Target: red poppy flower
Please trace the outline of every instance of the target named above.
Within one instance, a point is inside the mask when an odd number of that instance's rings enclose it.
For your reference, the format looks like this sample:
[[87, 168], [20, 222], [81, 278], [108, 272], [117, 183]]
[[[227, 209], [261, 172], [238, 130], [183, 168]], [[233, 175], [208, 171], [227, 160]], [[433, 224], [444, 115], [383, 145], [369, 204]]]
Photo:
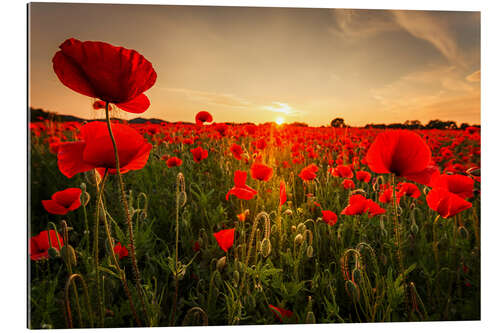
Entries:
[[[391, 204], [393, 201], [393, 188], [392, 186], [388, 186], [387, 188], [382, 191], [381, 192], [379, 196], [379, 201], [382, 203], [387, 203]], [[401, 195], [400, 192], [396, 192], [396, 201], [399, 203]]]
[[47, 212], [58, 215], [64, 215], [71, 211], [75, 210], [81, 206], [81, 202], [80, 199], [82, 191], [80, 188], [68, 188], [68, 189], [54, 193], [50, 200], [42, 200], [42, 203]]
[[288, 310], [277, 307], [270, 304], [269, 303], [269, 307], [276, 317], [276, 318], [280, 320], [280, 322], [283, 322], [283, 319], [287, 318], [291, 318], [293, 316], [293, 312]]
[[338, 217], [337, 216], [334, 212], [327, 210], [323, 210], [322, 212], [323, 216], [323, 220], [329, 225], [332, 226], [336, 224], [337, 222]]
[[436, 167], [431, 165], [431, 153], [430, 149], [420, 136], [411, 131], [405, 130], [395, 130], [393, 131], [386, 131], [379, 134], [367, 152], [366, 159], [368, 165], [373, 172], [380, 173], [393, 173], [397, 176], [401, 176], [414, 181], [424, 184], [428, 183], [432, 174], [436, 171]]
[[354, 189], [355, 187], [355, 186], [354, 182], [350, 179], [344, 179], [342, 183], [342, 184], [345, 190], [346, 189]]
[[365, 171], [360, 171], [356, 172], [356, 177], [359, 181], [363, 181], [363, 182], [367, 183], [369, 182], [371, 178], [371, 174], [369, 172]]
[[218, 244], [223, 251], [227, 252], [229, 248], [233, 247], [235, 230], [233, 227], [232, 229], [228, 229], [222, 230], [213, 234], [218, 243]]
[[237, 214], [237, 217], [240, 222], [244, 222], [246, 220], [246, 216], [247, 216], [246, 212], [241, 212], [243, 213]]
[[234, 143], [230, 146], [230, 150], [232, 153], [234, 158], [238, 160], [241, 160], [243, 152], [244, 152], [241, 146], [235, 143]]
[[340, 214], [347, 215], [360, 215], [366, 212], [372, 217], [385, 213], [385, 209], [382, 208], [376, 203], [373, 200], [365, 198], [363, 195], [358, 194], [352, 195], [349, 199], [349, 204]]
[[150, 103], [148, 99], [143, 93], [154, 85], [157, 75], [149, 61], [136, 51], [115, 46], [103, 42], [89, 41], [82, 42], [71, 37], [60, 45], [60, 49], [52, 59], [54, 71], [62, 83], [71, 89], [81, 94], [115, 104], [120, 108], [128, 112], [137, 113], [142, 113], [149, 107]]
[[171, 157], [166, 161], [166, 165], [170, 168], [180, 166], [182, 165], [182, 160], [176, 157]]
[[94, 110], [104, 109], [106, 105], [106, 103], [104, 101], [98, 100], [94, 102], [93, 105], [92, 104]]
[[[53, 248], [60, 250], [64, 245], [63, 240], [60, 234], [53, 230], [48, 231], [43, 231], [39, 234], [30, 238], [29, 249], [30, 256], [31, 260], [40, 260], [49, 258], [48, 249], [50, 248], [49, 243], [49, 233], [50, 235], [50, 242]], [[61, 247], [59, 246], [60, 241]]]
[[[116, 173], [116, 169], [115, 156], [111, 139], [105, 122], [94, 121], [83, 125], [80, 130], [83, 140], [81, 141], [62, 143], [59, 148], [58, 157], [58, 165], [61, 172], [70, 179], [76, 174], [97, 168], [101, 172], [107, 167], [110, 173]], [[137, 131], [127, 125], [117, 124], [111, 124], [113, 133], [117, 146], [121, 173], [125, 173], [131, 170], [138, 170], [143, 168], [147, 162], [152, 145], [145, 140]]]
[[298, 176], [304, 181], [310, 181], [316, 178], [316, 172], [320, 169], [314, 164], [310, 164], [302, 169]]
[[235, 195], [238, 199], [248, 200], [252, 199], [257, 193], [257, 191], [253, 189], [246, 185], [247, 173], [243, 171], [236, 170], [234, 174], [234, 180], [235, 186], [229, 190], [226, 196], [226, 200], [229, 200], [229, 195]]
[[287, 198], [285, 182], [283, 181], [281, 181], [280, 184], [280, 202], [279, 207], [281, 208], [282, 205], [286, 202]]
[[127, 247], [123, 246], [122, 246], [120, 242], [117, 242], [113, 249], [114, 253], [118, 255], [120, 260], [125, 257], [127, 257], [129, 253]]
[[341, 165], [331, 169], [330, 168], [330, 172], [334, 177], [351, 178], [353, 177], [353, 174], [352, 170], [349, 166], [345, 165]]
[[461, 212], [472, 207], [472, 204], [464, 199], [460, 196], [440, 187], [436, 187], [431, 190], [428, 194], [426, 198], [428, 205], [431, 209], [435, 211], [444, 218], [452, 217]]
[[399, 197], [406, 196], [404, 195], [409, 196], [414, 198], [418, 198], [421, 194], [420, 190], [418, 188], [415, 184], [411, 183], [400, 183], [397, 185], [398, 193]]
[[198, 125], [202, 125], [206, 122], [209, 123], [213, 121], [213, 117], [212, 116], [209, 112], [205, 111], [201, 111], [197, 113], [195, 118], [197, 126]]
[[466, 176], [455, 174], [456, 175], [451, 175], [435, 173], [432, 177], [429, 184], [433, 188], [440, 187], [445, 189], [463, 198], [469, 198], [473, 197], [474, 181], [472, 178]]
[[251, 175], [252, 178], [258, 180], [265, 181], [267, 182], [271, 178], [273, 173], [273, 169], [270, 167], [264, 164], [260, 163], [254, 163], [251, 167], [250, 171]]
[[190, 150], [193, 156], [194, 161], [197, 163], [201, 162], [202, 160], [207, 158], [208, 156], [208, 151], [202, 148], [202, 147], [198, 147]]

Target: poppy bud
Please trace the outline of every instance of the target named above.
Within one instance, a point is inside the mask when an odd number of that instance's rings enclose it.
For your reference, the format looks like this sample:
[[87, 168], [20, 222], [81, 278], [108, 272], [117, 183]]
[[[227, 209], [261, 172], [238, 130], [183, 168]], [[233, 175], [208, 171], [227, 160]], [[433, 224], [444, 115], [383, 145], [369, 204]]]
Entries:
[[82, 182], [80, 186], [80, 187], [82, 191], [82, 192], [86, 192], [86, 183]]
[[51, 246], [48, 250], [48, 253], [50, 258], [54, 258], [59, 257], [59, 252], [56, 248], [52, 247]]
[[233, 278], [235, 283], [238, 284], [240, 279], [240, 276], [239, 271], [235, 270], [233, 273]]
[[469, 234], [468, 230], [463, 226], [461, 226], [458, 228], [458, 232], [461, 237], [465, 239], [468, 239], [469, 238]]
[[262, 241], [260, 246], [261, 246], [262, 255], [265, 257], [269, 256], [269, 255], [271, 252], [271, 243], [269, 239], [270, 238], [264, 238]]
[[302, 234], [298, 234], [295, 238], [294, 241], [296, 245], [298, 245], [302, 244], [303, 240], [304, 240]]
[[352, 271], [352, 275], [353, 281], [354, 281], [358, 283], [362, 282], [361, 281], [361, 270], [357, 268], [356, 268]]
[[314, 313], [311, 311], [309, 311], [306, 315], [306, 321], [305, 319], [306, 324], [314, 324], [316, 323], [316, 319]]
[[284, 215], [288, 215], [289, 216], [293, 214], [292, 210], [290, 209], [286, 209], [283, 213]]
[[76, 266], [77, 262], [76, 258], [76, 254], [74, 248], [70, 245], [67, 245], [63, 246], [60, 252], [61, 256], [66, 263], [71, 266]]
[[227, 260], [226, 256], [224, 256], [220, 258], [217, 262], [216, 266], [217, 270], [221, 271], [225, 268], [226, 264], [226, 260]]
[[292, 233], [295, 233], [297, 228], [295, 227], [297, 226], [292, 225], [291, 228]]
[[312, 245], [310, 245], [307, 247], [306, 254], [308, 258], [312, 258], [313, 256], [313, 249]]
[[304, 223], [299, 223], [297, 227], [297, 231], [300, 233], [303, 233], [306, 229], [306, 227]]
[[412, 223], [410, 227], [410, 230], [414, 236], [415, 235], [418, 233], [419, 229], [418, 225], [416, 223]]
[[346, 291], [351, 298], [352, 298], [354, 302], [357, 302], [359, 299], [359, 289], [357, 285], [353, 281], [349, 280], [347, 280], [345, 285]]

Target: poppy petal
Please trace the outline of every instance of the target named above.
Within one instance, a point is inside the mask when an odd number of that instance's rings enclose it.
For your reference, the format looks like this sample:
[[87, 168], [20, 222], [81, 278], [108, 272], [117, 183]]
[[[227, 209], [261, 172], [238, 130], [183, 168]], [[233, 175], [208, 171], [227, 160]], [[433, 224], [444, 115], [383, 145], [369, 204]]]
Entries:
[[64, 207], [54, 200], [42, 200], [42, 203], [46, 211], [52, 214], [59, 215], [64, 215], [68, 213], [68, 208]]
[[78, 173], [87, 171], [91, 170], [95, 167], [91, 164], [86, 163], [83, 159], [83, 155], [85, 147], [85, 142], [79, 141], [73, 142], [62, 143], [59, 148], [58, 153], [58, 167], [62, 174], [69, 178], [73, 177], [74, 175]]
[[150, 102], [147, 96], [143, 94], [140, 94], [135, 98], [129, 101], [121, 103], [116, 103], [115, 105], [121, 109], [128, 112], [137, 114], [145, 112], [149, 107], [150, 106]]

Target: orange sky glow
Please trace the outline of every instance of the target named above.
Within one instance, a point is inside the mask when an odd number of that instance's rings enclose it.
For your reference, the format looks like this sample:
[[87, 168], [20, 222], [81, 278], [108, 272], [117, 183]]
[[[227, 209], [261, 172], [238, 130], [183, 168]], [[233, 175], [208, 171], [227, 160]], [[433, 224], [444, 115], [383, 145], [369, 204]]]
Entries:
[[[94, 4], [32, 3], [29, 9], [29, 105], [62, 114], [67, 114], [89, 119], [103, 116], [92, 109], [92, 100], [65, 87], [58, 79], [52, 69], [52, 57], [65, 39], [72, 37], [82, 40], [97, 40], [137, 50], [151, 61], [158, 75], [157, 83], [147, 93], [152, 105], [141, 117], [193, 122], [195, 114], [201, 110], [208, 110], [217, 122], [304, 122], [314, 126], [328, 125], [333, 118], [342, 117], [348, 125], [362, 126], [368, 123], [387, 123], [418, 119], [424, 124], [432, 119], [451, 120], [473, 124], [480, 124], [480, 12], [468, 12], [365, 10], [285, 8], [182, 6]], [[130, 119], [138, 116], [120, 111], [119, 117]]]

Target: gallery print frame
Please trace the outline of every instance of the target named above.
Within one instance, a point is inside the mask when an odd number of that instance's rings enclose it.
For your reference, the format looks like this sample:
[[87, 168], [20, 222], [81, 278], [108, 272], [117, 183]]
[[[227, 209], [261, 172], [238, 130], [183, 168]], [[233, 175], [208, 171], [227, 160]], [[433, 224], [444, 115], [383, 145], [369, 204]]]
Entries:
[[[173, 275], [174, 291], [172, 294], [174, 299], [179, 297], [179, 288], [182, 289], [181, 275], [193, 268], [190, 266], [196, 263], [198, 256], [201, 256], [202, 245], [206, 246], [204, 250], [215, 255], [216, 251], [222, 251], [226, 255], [211, 259], [210, 283], [221, 283], [219, 287], [223, 286], [224, 276], [233, 284], [233, 288], [242, 293], [241, 284], [247, 283], [248, 275], [271, 274], [271, 281], [274, 278], [272, 274], [278, 273], [268, 273], [278, 268], [264, 266], [282, 238], [289, 238], [290, 250], [292, 259], [297, 252], [303, 255], [298, 264], [307, 265], [307, 260], [320, 255], [314, 246], [321, 242], [321, 232], [331, 236], [332, 231], [328, 228], [337, 227], [337, 234], [341, 239], [345, 230], [348, 235], [349, 221], [353, 232], [364, 223], [378, 216], [380, 218], [378, 227], [383, 237], [392, 237], [393, 241], [402, 235], [399, 233], [413, 238], [422, 230], [417, 223], [418, 213], [413, 212], [417, 217], [409, 213], [416, 208], [411, 206], [412, 203], [416, 206], [417, 203], [425, 205], [428, 214], [435, 213], [435, 219], [423, 226], [433, 230], [429, 233], [438, 236], [439, 231], [444, 230], [444, 241], [436, 241], [434, 238], [431, 247], [437, 268], [441, 265], [440, 250], [452, 257], [450, 248], [453, 248], [458, 254], [460, 245], [456, 245], [462, 241], [464, 242], [476, 240], [475, 247], [471, 247], [473, 252], [474, 248], [478, 249], [480, 183], [479, 165], [472, 165], [464, 170], [451, 170], [443, 163], [442, 167], [429, 161], [418, 172], [407, 172], [401, 168], [411, 168], [420, 161], [415, 160], [408, 164], [408, 166], [398, 164], [397, 167], [389, 163], [377, 165], [377, 154], [383, 154], [385, 146], [383, 145], [377, 148], [377, 143], [388, 140], [396, 145], [403, 145], [403, 150], [411, 144], [411, 149], [422, 149], [422, 151], [429, 149], [433, 158], [436, 159], [436, 155], [450, 154], [440, 150], [438, 154], [435, 153], [436, 147], [429, 147], [429, 132], [466, 134], [466, 140], [470, 140], [460, 148], [480, 146], [480, 126], [463, 126], [461, 129], [454, 129], [451, 122], [430, 122], [426, 125], [416, 122], [392, 124], [392, 126], [383, 126], [382, 124], [371, 124], [366, 126], [370, 143], [362, 153], [366, 154], [365, 159], [369, 159], [364, 162], [358, 161], [359, 166], [356, 166], [356, 161], [346, 162], [343, 154], [337, 154], [331, 156], [338, 160], [328, 161], [324, 160], [322, 165], [319, 163], [296, 163], [291, 161], [292, 164], [302, 165], [302, 168], [297, 168], [294, 181], [288, 182], [284, 171], [289, 168], [282, 165], [277, 166], [272, 164], [280, 153], [282, 139], [287, 137], [286, 132], [296, 133], [297, 130], [302, 132], [298, 137], [319, 135], [318, 133], [328, 134], [330, 137], [344, 138], [344, 140], [351, 140], [354, 134], [354, 141], [363, 135], [365, 129], [360, 129], [361, 126], [346, 125], [344, 119], [338, 117], [327, 124], [328, 128], [318, 126], [304, 126], [305, 124], [296, 121], [295, 124], [286, 124], [285, 119], [273, 119], [273, 122], [264, 122], [255, 126], [246, 123], [245, 125], [236, 125], [235, 122], [219, 122], [212, 119], [216, 118], [216, 113], [203, 111], [193, 113], [194, 118], [191, 125], [186, 120], [184, 123], [168, 123], [166, 120], [149, 119], [148, 121], [135, 120], [127, 121], [126, 125], [116, 118], [123, 117], [124, 113], [120, 113], [119, 108], [126, 112], [139, 112], [147, 105], [149, 100], [140, 94], [128, 100], [119, 100], [101, 94], [99, 97], [95, 91], [90, 91], [87, 87], [73, 77], [69, 79], [64, 77], [74, 66], [65, 68], [68, 65], [68, 59], [62, 57], [70, 57], [64, 52], [66, 47], [101, 47], [105, 50], [115, 46], [110, 44], [79, 44], [79, 40], [66, 40], [55, 54], [61, 59], [59, 64], [55, 55], [53, 59], [53, 70], [63, 85], [93, 98], [91, 107], [97, 110], [103, 109], [108, 122], [99, 122], [99, 111], [93, 113], [93, 119], [74, 119], [61, 114], [45, 114], [43, 110], [30, 110], [31, 122], [30, 123], [31, 138], [43, 136], [47, 130], [42, 123], [50, 124], [47, 127], [52, 128], [62, 127], [62, 129], [56, 129], [56, 137], [67, 136], [63, 132], [70, 132], [74, 140], [86, 143], [87, 140], [91, 148], [98, 150], [88, 152], [89, 154], [97, 154], [91, 169], [87, 160], [82, 160], [76, 166], [73, 159], [69, 168], [64, 164], [64, 156], [73, 155], [75, 152], [71, 149], [78, 144], [66, 143], [66, 140], [52, 140], [37, 142], [37, 144], [46, 145], [44, 153], [49, 153], [51, 149], [59, 170], [64, 176], [71, 179], [80, 172], [85, 173], [83, 177], [77, 180], [84, 180], [85, 186], [80, 185], [80, 192], [76, 186], [73, 190], [54, 196], [50, 199], [37, 200], [41, 203], [38, 206], [43, 207], [48, 215], [71, 215], [74, 210], [79, 215], [87, 215], [83, 211], [92, 204], [90, 200], [87, 202], [87, 197], [93, 197], [98, 202], [101, 209], [105, 208], [107, 213], [100, 217], [96, 215], [99, 223], [96, 224], [105, 231], [102, 235], [97, 231], [101, 249], [97, 251], [98, 260], [86, 254], [88, 261], [108, 260], [112, 264], [108, 267], [97, 265], [97, 269], [93, 269], [99, 276], [103, 271], [118, 280], [110, 283], [107, 287], [112, 288], [121, 283], [124, 295], [131, 309], [124, 317], [129, 321], [135, 321], [135, 325], [144, 325], [137, 309], [135, 309], [135, 303], [147, 303], [144, 289], [151, 290], [153, 285], [143, 285], [143, 277], [139, 273], [142, 267], [135, 263], [135, 245], [128, 244], [124, 246], [122, 244], [128, 241], [133, 244], [137, 235], [140, 235], [144, 230], [138, 229], [141, 222], [145, 226], [151, 214], [147, 211], [151, 208], [150, 200], [155, 201], [144, 192], [137, 193], [135, 199], [133, 195], [125, 192], [126, 183], [119, 178], [134, 178], [125, 174], [133, 175], [138, 174], [143, 168], [148, 166], [151, 160], [151, 150], [158, 149], [155, 162], [157, 167], [162, 164], [165, 170], [172, 171], [183, 166], [187, 167], [187, 172], [204, 171], [207, 176], [215, 170], [224, 170], [225, 168], [220, 161], [218, 167], [216, 163], [213, 168], [201, 169], [202, 162], [209, 159], [209, 155], [213, 152], [210, 145], [196, 144], [196, 141], [206, 143], [203, 140], [222, 140], [215, 142], [227, 144], [227, 150], [221, 148], [224, 158], [239, 164], [233, 166], [234, 170], [226, 169], [226, 176], [235, 181], [220, 195], [222, 203], [227, 202], [234, 207], [239, 205], [234, 203], [249, 203], [254, 200], [256, 201], [255, 207], [250, 206], [242, 208], [240, 204], [241, 213], [236, 214], [233, 218], [232, 225], [234, 228], [226, 228], [231, 219], [229, 217], [226, 223], [212, 221], [213, 225], [199, 225], [197, 238], [192, 245], [193, 256], [188, 258], [184, 263], [175, 259], [175, 256], [165, 254], [160, 256], [166, 258], [164, 263], [157, 263], [158, 267], [162, 267]], [[106, 288], [97, 286], [96, 288], [85, 287], [86, 282], [80, 287], [73, 282], [86, 280], [83, 274], [72, 273], [74, 267], [80, 262], [84, 247], [91, 244], [90, 235], [92, 234], [90, 226], [87, 233], [86, 230], [81, 230], [82, 235], [89, 235], [89, 240], [85, 245], [81, 243], [82, 239], [76, 247], [67, 245], [71, 240], [70, 234], [78, 234], [76, 226], [68, 225], [68, 221], [59, 219], [59, 223], [49, 223], [53, 221], [47, 221], [47, 233], [52, 236], [47, 238], [48, 248], [35, 253], [31, 252], [34, 247], [43, 243], [43, 231], [29, 239], [30, 244], [30, 264], [52, 264], [55, 260], [59, 261], [60, 267], [66, 267], [68, 279], [64, 285], [64, 295], [71, 295], [71, 288], [78, 292], [78, 298], [64, 297], [64, 309], [62, 313], [64, 320], [69, 327], [74, 326], [80, 317], [73, 313], [71, 302], [81, 303], [79, 311], [82, 313], [81, 325], [86, 317], [90, 324], [94, 319], [93, 317], [102, 316], [102, 323], [111, 322], [110, 317], [119, 317], [116, 311], [107, 312], [106, 307], [99, 304], [100, 297], [97, 296], [97, 305], [95, 300], [92, 300], [92, 293], [99, 290], [104, 291]], [[338, 252], [338, 261], [332, 265], [337, 266], [337, 276], [343, 278], [343, 291], [340, 291], [342, 288], [335, 289], [352, 300], [355, 311], [357, 302], [360, 302], [362, 297], [360, 284], [365, 283], [364, 288], [383, 277], [372, 276], [373, 281], [370, 281], [369, 264], [366, 260], [371, 257], [380, 259], [371, 244], [360, 240], [355, 246], [344, 248]], [[182, 252], [182, 246], [178, 237], [187, 237], [181, 233], [183, 227], [194, 228], [186, 222], [187, 213], [183, 209], [189, 193], [196, 198], [198, 195], [200, 202], [203, 202], [203, 187], [212, 188], [207, 182], [204, 186], [198, 184], [199, 190], [188, 187], [188, 192], [185, 189], [186, 179], [195, 179], [194, 172], [192, 177], [186, 177], [185, 172], [174, 172], [166, 178], [172, 180], [170, 194], [166, 194], [176, 203], [175, 213], [176, 224], [170, 226], [170, 231], [175, 235], [174, 248], [177, 248], [177, 257], [179, 256], [179, 246]], [[297, 302], [291, 300], [277, 305], [267, 304], [267, 315], [262, 315], [267, 318], [260, 324], [291, 323], [317, 323], [317, 307], [314, 294], [307, 295], [303, 303], [305, 312], [300, 315], [283, 305], [293, 304], [295, 307]], [[411, 264], [407, 273], [405, 261], [398, 258], [404, 256], [407, 249], [397, 246], [392, 255], [396, 258], [394, 264], [402, 273], [399, 273], [400, 281], [398, 282], [404, 286], [402, 295], [408, 313], [414, 312], [415, 318], [408, 315], [407, 319], [416, 320], [433, 320], [431, 316], [417, 313], [422, 312], [421, 308], [425, 306], [414, 281], [407, 282], [406, 279], [415, 268]], [[171, 324], [175, 326], [193, 324], [204, 325], [204, 324], [223, 325], [222, 322], [211, 322], [205, 308], [208, 309], [208, 306], [197, 306], [201, 304], [196, 304], [185, 311], [184, 319], [182, 321], [176, 317], [178, 301], [174, 301], [171, 308], [172, 318], [174, 319], [159, 326], [169, 326]], [[92, 131], [101, 131], [99, 135], [106, 137], [106, 129], [123, 127], [123, 133], [118, 128], [114, 144], [112, 139], [108, 143], [118, 155], [128, 156], [119, 158], [130, 165], [130, 170], [125, 166], [112, 168], [116, 162], [116, 155], [103, 156], [104, 152], [99, 150], [105, 146], [102, 142], [95, 143], [92, 140], [97, 132]], [[312, 193], [314, 187], [321, 183], [319, 180], [331, 182], [335, 190], [323, 199], [328, 202], [327, 198], [343, 197], [346, 202], [345, 207], [334, 207], [338, 209], [323, 209], [321, 202], [318, 202], [321, 191]], [[140, 54], [132, 53], [132, 58], [142, 56], [137, 63], [146, 64], [141, 77], [143, 88], [146, 91], [156, 83], [156, 72], [153, 63], [150, 67], [146, 58]], [[408, 202], [408, 216], [405, 217], [416, 221], [405, 226], [398, 221], [404, 213], [398, 211], [402, 210], [401, 200], [405, 200], [407, 196], [411, 198], [415, 191], [413, 188], [414, 185], [419, 192], [424, 192], [425, 200], [414, 200]], [[187, 136], [181, 139], [169, 141], [165, 139], [168, 133], [176, 133], [184, 126], [193, 133], [196, 133], [202, 138], [195, 138], [196, 136]], [[125, 197], [126, 200], [121, 200], [122, 205], [138, 205], [132, 210], [126, 207], [122, 218], [125, 222], [121, 225], [112, 216], [108, 209], [120, 215], [119, 197]], [[290, 104], [280, 102], [268, 106], [268, 112], [288, 115]], [[277, 201], [278, 209], [274, 210], [274, 214], [259, 214], [254, 209], [269, 204], [271, 205], [273, 195]], [[113, 204], [109, 208], [98, 199], [101, 191], [108, 191], [117, 198], [110, 200]], [[170, 146], [179, 145], [179, 151], [183, 154], [183, 159], [169, 154], [167, 157], [161, 149]], [[129, 264], [129, 276], [120, 269], [113, 275], [111, 269], [120, 266], [120, 260], [130, 258], [130, 263], [124, 263], [123, 265]], [[395, 227], [392, 236], [384, 236], [384, 231], [393, 211]], [[135, 147], [136, 151], [131, 158], [127, 154], [118, 150], [121, 141], [127, 143], [123, 145]], [[229, 145], [228, 138], [253, 138], [245, 144], [235, 144], [240, 147], [241, 151], [234, 145]], [[313, 146], [304, 147], [304, 159], [312, 159], [312, 161], [319, 156], [316, 156]], [[295, 200], [299, 194], [294, 190], [301, 184], [303, 189], [302, 200], [299, 200], [303, 205], [293, 204], [293, 200], [289, 200], [290, 194]], [[450, 185], [450, 182], [458, 179], [459, 185], [467, 189], [457, 193], [451, 190], [455, 185]], [[105, 184], [101, 189], [98, 187], [94, 197], [91, 190], [87, 191], [87, 186], [91, 186], [93, 180], [94, 184]], [[470, 272], [470, 266], [461, 266], [462, 272], [456, 273], [454, 279], [458, 279], [457, 276], [464, 276]], [[143, 315], [151, 322], [151, 310], [148, 305], [143, 308]], [[472, 221], [470, 224], [453, 217], [468, 214]], [[271, 282], [258, 281], [253, 286], [258, 290], [266, 285], [271, 286]], [[358, 199], [364, 198], [366, 209], [358, 212]], [[479, 75], [474, 71], [467, 75], [472, 85], [478, 82], [472, 74]], [[445, 196], [450, 203], [445, 210], [440, 204]], [[113, 297], [108, 296], [107, 300], [105, 295], [102, 302], [114, 305]], [[473, 283], [480, 281], [479, 269], [474, 274]], [[478, 252], [470, 254], [468, 260], [478, 260]], [[392, 279], [392, 275], [397, 273], [387, 271], [383, 279]], [[371, 179], [365, 183], [363, 174], [360, 171], [369, 173]], [[457, 242], [451, 247], [451, 243], [445, 243], [449, 239], [449, 234], [455, 236], [451, 239]], [[285, 227], [287, 217], [298, 219]], [[472, 150], [471, 159], [479, 158], [478, 151]], [[394, 177], [388, 176], [376, 178], [376, 174], [394, 174]], [[453, 225], [443, 224], [450, 219], [455, 220], [455, 227]], [[244, 322], [240, 324], [259, 324], [258, 321]], [[346, 145], [346, 142], [340, 139], [335, 144]], [[246, 261], [255, 260], [256, 264], [249, 266]], [[433, 203], [433, 195], [439, 194], [436, 203]], [[237, 249], [239, 245], [247, 245], [243, 251], [240, 246], [239, 254]], [[223, 94], [223, 98], [234, 97], [231, 94]], [[270, 198], [265, 198], [262, 193], [270, 193]], [[397, 317], [391, 321], [401, 321], [403, 317]], [[131, 211], [133, 215], [129, 219], [126, 213]], [[249, 242], [237, 243], [249, 237]], [[347, 227], [338, 223], [346, 220]], [[286, 256], [287, 250], [276, 257]], [[125, 327], [121, 325], [111, 324], [111, 327]], [[392, 128], [403, 128], [403, 131], [395, 131]], [[240, 316], [235, 316], [238, 320], [233, 324], [240, 323]], [[453, 177], [448, 177], [446, 172], [453, 173]], [[281, 228], [286, 229], [287, 226], [291, 230], [283, 232]], [[437, 317], [434, 320], [443, 320], [447, 318]], [[443, 248], [439, 248], [441, 242], [446, 244]], [[479, 300], [474, 300], [473, 304], [479, 305]], [[453, 289], [457, 282], [450, 282]], [[111, 176], [117, 170], [124, 171]], [[475, 262], [475, 268], [479, 267], [479, 261]], [[479, 311], [477, 317], [463, 319], [479, 319]], [[38, 263], [37, 255], [43, 257]], [[474, 287], [470, 280], [464, 281]], [[63, 69], [58, 72], [58, 66], [63, 66]], [[107, 52], [101, 50], [100, 57]], [[109, 105], [114, 104], [112, 113]], [[303, 217], [308, 217], [301, 222], [298, 221]], [[188, 251], [189, 247], [184, 246], [184, 251]], [[241, 179], [247, 178], [249, 181], [247, 183]], [[401, 191], [402, 187], [412, 187]], [[263, 269], [255, 274], [255, 269]], [[231, 267], [231, 258], [235, 267]], [[290, 158], [295, 152], [290, 151]], [[387, 217], [384, 225], [383, 216]], [[437, 176], [433, 171], [439, 170]], [[188, 162], [187, 156], [193, 159]], [[471, 232], [476, 233], [473, 239]], [[276, 176], [281, 176], [282, 179], [277, 179]], [[62, 212], [61, 205], [66, 210]], [[208, 233], [206, 229], [213, 228]], [[255, 247], [252, 257], [252, 247]], [[259, 267], [259, 262], [265, 268]], [[455, 148], [463, 143], [459, 142]], [[420, 145], [422, 148], [413, 148]], [[30, 156], [33, 164], [33, 155]], [[367, 194], [368, 191], [373, 191], [371, 194]], [[135, 225], [132, 219], [136, 218]], [[469, 232], [467, 225], [472, 229]], [[479, 297], [479, 288], [476, 294]], [[358, 300], [357, 291], [360, 291]], [[245, 104], [240, 99], [238, 102]], [[109, 184], [104, 183], [109, 179]], [[248, 217], [253, 217], [249, 222]], [[137, 288], [134, 292], [133, 285]], [[396, 137], [392, 133], [398, 133]], [[266, 146], [272, 142], [272, 146]], [[392, 197], [393, 200], [384, 197]], [[474, 220], [474, 212], [477, 218]], [[114, 231], [111, 223], [114, 223]], [[250, 300], [250, 306], [254, 301]], [[198, 204], [193, 206], [199, 208]], [[88, 306], [86, 310], [83, 305]], [[74, 120], [74, 123], [67, 120]], [[403, 184], [413, 184], [413, 186]], [[203, 262], [198, 263], [203, 266]], [[114, 123], [112, 118], [115, 116]], [[392, 157], [397, 160], [398, 157]], [[152, 228], [152, 222], [149, 227]], [[195, 276], [189, 277], [195, 279]], [[96, 306], [98, 310], [93, 309]], [[136, 133], [140, 134], [139, 138]], [[41, 209], [36, 210], [38, 213]], [[159, 316], [160, 319], [164, 314]], [[213, 213], [207, 215], [212, 216]]]

